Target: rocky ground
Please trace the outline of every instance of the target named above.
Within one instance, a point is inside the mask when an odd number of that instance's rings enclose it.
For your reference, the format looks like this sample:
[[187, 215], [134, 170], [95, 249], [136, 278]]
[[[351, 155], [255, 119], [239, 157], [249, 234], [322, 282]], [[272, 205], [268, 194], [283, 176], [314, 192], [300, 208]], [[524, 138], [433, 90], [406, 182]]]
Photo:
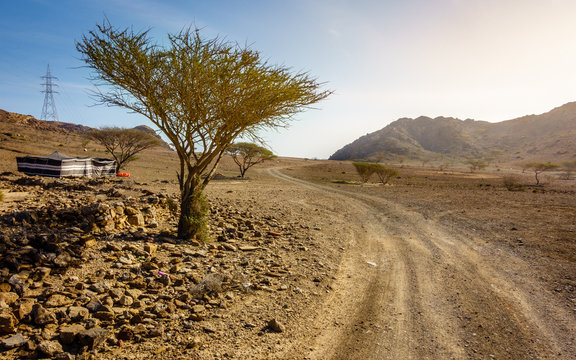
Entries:
[[6, 201], [0, 204], [0, 270], [0, 306], [1, 358], [114, 359], [136, 359], [149, 358], [178, 359], [263, 358], [274, 357], [289, 348], [298, 331], [292, 324], [329, 289], [338, 250], [319, 248], [318, 240], [322, 238], [320, 225], [281, 203], [263, 200], [255, 191], [246, 190], [246, 181], [222, 180], [210, 190], [212, 243], [181, 243], [173, 237], [176, 223], [175, 193], [155, 193], [149, 188], [170, 187], [167, 183], [140, 184], [130, 179], [51, 179], [4, 174], [0, 179], [0, 188], [4, 189]]
[[576, 355], [576, 302], [575, 181], [549, 176], [542, 186], [533, 186], [530, 174], [517, 174], [521, 191], [507, 191], [499, 170], [478, 173], [397, 167], [401, 175], [386, 186], [374, 183], [359, 185], [351, 163], [281, 159], [250, 170], [248, 181], [235, 178], [237, 169], [224, 162], [219, 176], [209, 184], [211, 243], [182, 243], [175, 239], [177, 191], [167, 151], [165, 161], [143, 161], [130, 170], [132, 178], [94, 179], [51, 179], [20, 176], [9, 170], [0, 175], [0, 186], [5, 196], [0, 205], [0, 358], [125, 359], [440, 359], [568, 359]]
[[[492, 164], [487, 171], [473, 173], [466, 169], [446, 169], [445, 164], [394, 164], [400, 175], [387, 186], [372, 183], [361, 185], [352, 165], [348, 162], [280, 158], [251, 169], [246, 180], [238, 180], [235, 164], [225, 156], [218, 169], [221, 173], [206, 190], [211, 207], [210, 230], [213, 241], [207, 244], [181, 243], [175, 238], [178, 158], [168, 148], [147, 149], [127, 170], [133, 178], [93, 179], [52, 179], [27, 177], [17, 173], [15, 157], [28, 154], [45, 155], [57, 150], [70, 156], [106, 157], [105, 151], [95, 143], [87, 143], [74, 128], [54, 127], [17, 114], [7, 117], [0, 110], [0, 188], [5, 198], [0, 203], [0, 359], [56, 358], [67, 359], [547, 359], [576, 359], [576, 180], [561, 180], [560, 173], [544, 175], [541, 186], [534, 186], [533, 174], [523, 174], [511, 164]], [[501, 179], [511, 174], [518, 182], [510, 192]]]

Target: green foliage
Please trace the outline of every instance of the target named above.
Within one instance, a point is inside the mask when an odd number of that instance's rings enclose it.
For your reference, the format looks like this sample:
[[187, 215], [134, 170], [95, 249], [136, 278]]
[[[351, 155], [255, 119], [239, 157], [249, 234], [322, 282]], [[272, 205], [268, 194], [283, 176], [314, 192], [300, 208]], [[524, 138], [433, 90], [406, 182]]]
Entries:
[[105, 147], [106, 151], [113, 157], [117, 164], [116, 171], [118, 172], [128, 163], [137, 159], [136, 154], [149, 148], [160, 145], [161, 141], [153, 135], [137, 129], [128, 129], [113, 127], [109, 127], [91, 131], [87, 134], [88, 139], [96, 141]]
[[375, 164], [372, 163], [354, 162], [352, 163], [361, 179], [363, 183], [369, 182], [368, 181], [375, 171], [374, 166]]
[[532, 170], [535, 174], [536, 185], [540, 185], [540, 180], [538, 176], [543, 172], [554, 170], [560, 168], [560, 165], [551, 163], [534, 162], [530, 162], [523, 165], [523, 169]]
[[[181, 200], [180, 215], [178, 227], [178, 236], [187, 240], [193, 238], [201, 242], [209, 242], [208, 220], [209, 204], [204, 194], [200, 189], [196, 188], [193, 194]], [[191, 238], [190, 234], [194, 234]]]
[[169, 34], [163, 46], [153, 43], [148, 31], [136, 32], [130, 28], [118, 29], [105, 22], [86, 35], [77, 44], [77, 49], [82, 55], [82, 59], [95, 73], [93, 80], [109, 85], [109, 89], [94, 94], [101, 104], [120, 106], [146, 117], [162, 131], [175, 149], [180, 161], [178, 176], [181, 195], [181, 210], [178, 233], [180, 238], [194, 238], [196, 227], [189, 223], [197, 218], [185, 212], [195, 210], [188, 203], [197, 191], [202, 191], [211, 179], [226, 149], [239, 137], [257, 138], [262, 130], [286, 126], [295, 114], [329, 96], [333, 92], [320, 89], [322, 85], [306, 73], [292, 73], [289, 67], [271, 65], [262, 58], [259, 52], [219, 38], [205, 39], [200, 34], [200, 30], [188, 28], [174, 34]]
[[270, 150], [256, 144], [245, 142], [233, 143], [226, 151], [226, 154], [231, 155], [234, 161], [239, 166], [241, 177], [244, 178], [246, 171], [251, 167], [255, 165], [274, 158], [277, 157]]
[[377, 175], [380, 181], [383, 185], [385, 185], [393, 178], [398, 176], [398, 171], [394, 169], [388, 168], [385, 167], [379, 164], [373, 164], [378, 166], [375, 167], [375, 172]]
[[373, 174], [377, 175], [381, 183], [385, 185], [389, 182], [391, 178], [398, 176], [398, 172], [394, 169], [387, 168], [380, 164], [373, 163], [353, 162], [353, 165], [358, 173], [363, 183], [365, 183], [370, 179]]

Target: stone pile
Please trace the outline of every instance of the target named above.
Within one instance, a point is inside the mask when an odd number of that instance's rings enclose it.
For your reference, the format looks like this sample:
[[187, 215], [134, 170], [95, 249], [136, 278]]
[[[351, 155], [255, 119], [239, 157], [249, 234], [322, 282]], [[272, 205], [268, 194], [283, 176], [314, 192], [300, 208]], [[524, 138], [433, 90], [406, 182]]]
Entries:
[[[203, 335], [212, 336], [221, 330], [208, 320], [225, 318], [227, 308], [238, 299], [256, 291], [270, 293], [291, 291], [302, 295], [306, 290], [296, 286], [303, 279], [311, 279], [306, 284], [317, 286], [327, 274], [319, 272], [319, 266], [313, 262], [313, 257], [300, 259], [298, 275], [294, 272], [295, 260], [281, 254], [307, 253], [304, 236], [313, 230], [299, 224], [282, 224], [272, 216], [256, 215], [247, 210], [241, 211], [217, 199], [211, 205], [211, 232], [215, 242], [208, 244], [179, 244], [170, 234], [174, 232], [173, 202], [169, 196], [137, 190], [138, 197], [127, 195], [122, 183], [107, 188], [106, 184], [80, 180], [48, 183], [34, 178], [12, 181], [13, 188], [35, 194], [36, 200], [22, 209], [0, 215], [0, 351], [13, 358], [50, 357], [60, 359], [101, 358], [102, 353], [150, 341], [171, 344], [182, 354], [203, 346]], [[262, 319], [262, 331], [283, 332], [286, 328], [279, 319]], [[249, 322], [240, 326], [249, 329], [256, 327]]]

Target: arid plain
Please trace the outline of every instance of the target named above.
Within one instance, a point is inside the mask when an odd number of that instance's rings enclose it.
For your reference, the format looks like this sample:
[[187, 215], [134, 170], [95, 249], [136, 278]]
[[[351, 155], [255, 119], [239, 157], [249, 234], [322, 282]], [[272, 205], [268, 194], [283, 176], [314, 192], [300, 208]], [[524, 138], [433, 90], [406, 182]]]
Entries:
[[[18, 318], [11, 332], [2, 336], [2, 341], [21, 332], [29, 341], [0, 354], [1, 358], [41, 357], [48, 343], [64, 346], [52, 356], [107, 359], [308, 359], [567, 359], [576, 357], [576, 180], [561, 180], [558, 173], [547, 174], [542, 186], [534, 186], [533, 175], [505, 165], [471, 173], [465, 166], [439, 170], [435, 164], [391, 164], [400, 174], [387, 185], [356, 183], [359, 179], [350, 162], [279, 158], [249, 170], [246, 180], [239, 180], [233, 163], [226, 158], [206, 192], [212, 207], [210, 223], [214, 241], [208, 244], [183, 244], [174, 238], [176, 221], [168, 206], [156, 206], [154, 216], [141, 226], [103, 230], [69, 219], [63, 224], [49, 224], [41, 218], [31, 222], [16, 221], [15, 213], [53, 209], [53, 213], [98, 203], [140, 204], [143, 198], [177, 199], [176, 156], [166, 147], [149, 150], [128, 167], [131, 179], [25, 181], [16, 170], [15, 156], [23, 154], [46, 154], [56, 149], [68, 155], [105, 156], [95, 144], [85, 146], [76, 135], [7, 129], [0, 148], [0, 186], [5, 196], [0, 208], [4, 249], [14, 252], [7, 243], [53, 227], [54, 234], [73, 233], [80, 243], [76, 262], [71, 261], [38, 281], [34, 263], [25, 258], [3, 271], [3, 283], [16, 273], [23, 278], [26, 289], [7, 308], [17, 313], [27, 298], [54, 315], [54, 321], [40, 327], [33, 316]], [[82, 349], [61, 340], [71, 325], [103, 329], [101, 343]], [[103, 306], [79, 320], [69, 317], [70, 307], [86, 307], [95, 297]], [[520, 192], [506, 190], [501, 177], [513, 173], [523, 187]], [[56, 295], [66, 298], [60, 303], [48, 302]]]

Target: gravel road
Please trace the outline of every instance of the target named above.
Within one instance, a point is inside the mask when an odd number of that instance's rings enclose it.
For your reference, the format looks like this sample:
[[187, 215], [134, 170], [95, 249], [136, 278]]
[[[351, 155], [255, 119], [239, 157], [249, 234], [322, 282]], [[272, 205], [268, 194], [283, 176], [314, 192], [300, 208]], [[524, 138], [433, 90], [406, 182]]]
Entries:
[[309, 182], [286, 175], [282, 170], [271, 168], [267, 173], [288, 184], [306, 188], [310, 197], [329, 208], [342, 210], [325, 213], [342, 233], [349, 232], [349, 243], [334, 282], [333, 289], [316, 320], [318, 334], [308, 358], [315, 359], [564, 359], [576, 358], [574, 339], [576, 321], [573, 310], [559, 304], [530, 271], [530, 264], [509, 251], [477, 236], [472, 228], [447, 228], [431, 217], [379, 196]]

